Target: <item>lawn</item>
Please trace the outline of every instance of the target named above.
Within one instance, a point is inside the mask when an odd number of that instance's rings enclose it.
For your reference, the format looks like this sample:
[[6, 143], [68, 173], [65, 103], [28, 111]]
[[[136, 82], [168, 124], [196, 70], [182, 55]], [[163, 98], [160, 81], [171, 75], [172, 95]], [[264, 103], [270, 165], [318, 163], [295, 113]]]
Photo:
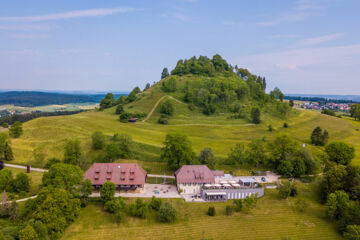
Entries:
[[[300, 212], [296, 207], [295, 203], [297, 199], [279, 200], [276, 190], [267, 190], [265, 196], [258, 201], [256, 209], [253, 209], [249, 214], [243, 213], [235, 213], [231, 216], [226, 216], [225, 211], [225, 206], [231, 204], [231, 200], [225, 203], [186, 203], [182, 200], [167, 200], [172, 202], [179, 212], [179, 216], [175, 223], [169, 224], [158, 223], [155, 216], [153, 215], [146, 219], [137, 219], [128, 217], [125, 223], [119, 225], [115, 223], [114, 216], [103, 211], [101, 203], [92, 203], [87, 207], [81, 211], [80, 215], [74, 224], [69, 227], [65, 233], [62, 239], [65, 240], [117, 239], [236, 239], [280, 239], [287, 237], [293, 240], [298, 239], [341, 239], [341, 237], [336, 231], [334, 225], [325, 218], [324, 211], [324, 207], [314, 200], [313, 192], [308, 185], [300, 184], [300, 193], [299, 197], [305, 199], [309, 205], [304, 212]], [[212, 217], [205, 215], [209, 206], [215, 206], [216, 210], [216, 216]]]

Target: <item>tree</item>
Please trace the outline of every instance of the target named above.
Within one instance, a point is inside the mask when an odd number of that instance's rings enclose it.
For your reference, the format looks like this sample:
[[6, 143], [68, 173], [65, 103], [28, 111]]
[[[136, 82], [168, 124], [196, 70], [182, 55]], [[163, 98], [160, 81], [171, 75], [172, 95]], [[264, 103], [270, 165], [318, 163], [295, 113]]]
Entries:
[[236, 212], [240, 212], [242, 210], [243, 204], [243, 200], [241, 199], [236, 199], [234, 200], [233, 201], [233, 205], [235, 206], [235, 210]]
[[161, 79], [163, 79], [167, 77], [168, 75], [169, 77], [169, 73], [168, 68], [165, 67], [163, 70], [161, 75]]
[[329, 135], [327, 131], [325, 129], [324, 133], [321, 128], [318, 125], [313, 131], [311, 137], [312, 144], [322, 146], [326, 145], [327, 141], [328, 141]]
[[255, 196], [253, 195], [249, 196], [247, 196], [243, 201], [243, 203], [247, 213], [249, 213], [251, 209], [255, 207], [256, 205], [256, 201], [257, 201]]
[[253, 107], [251, 111], [251, 117], [252, 123], [257, 124], [259, 124], [261, 121], [261, 119], [260, 115], [261, 115], [259, 107]]
[[14, 158], [11, 146], [9, 141], [8, 140], [5, 144], [4, 160], [6, 161], [10, 161], [14, 160]]
[[208, 210], [207, 214], [210, 216], [215, 216], [216, 212], [215, 207], [209, 207]]
[[117, 105], [115, 114], [116, 113], [118, 115], [119, 115], [124, 112], [124, 108], [122, 104], [118, 104], [120, 105]]
[[116, 185], [113, 183], [109, 181], [106, 181], [102, 186], [100, 190], [100, 195], [103, 202], [104, 203], [109, 202], [107, 201], [113, 200], [116, 190]]
[[101, 100], [100, 105], [100, 110], [101, 110], [112, 107], [115, 103], [115, 101], [114, 97], [112, 93], [107, 93], [104, 98], [104, 99]]
[[161, 89], [166, 92], [175, 92], [177, 88], [177, 83], [176, 78], [172, 76], [173, 77], [169, 77], [166, 81], [162, 81], [162, 85]]
[[154, 210], [159, 211], [160, 208], [162, 204], [163, 203], [161, 198], [157, 198], [154, 196], [153, 196], [150, 203], [149, 204], [150, 208]]
[[13, 200], [10, 205], [9, 210], [8, 208], [9, 218], [11, 222], [16, 222], [17, 222], [17, 221], [19, 217], [19, 207], [16, 201], [14, 200]]
[[92, 194], [93, 190], [93, 186], [90, 180], [88, 179], [87, 179], [81, 183], [80, 192], [80, 194], [81, 206], [84, 207], [87, 205], [89, 197]]
[[279, 174], [285, 176], [292, 176], [292, 175], [294, 168], [292, 162], [288, 160], [284, 160], [282, 161], [277, 165], [277, 169], [276, 169]]
[[123, 96], [118, 96], [120, 97], [116, 100], [115, 105], [122, 105], [126, 103], [126, 97], [122, 95]]
[[176, 210], [170, 202], [164, 202], [160, 207], [158, 215], [158, 218], [160, 222], [174, 222], [176, 218], [177, 214], [177, 212]]
[[179, 133], [168, 133], [165, 138], [164, 146], [161, 151], [161, 158], [162, 160], [167, 162], [169, 167], [174, 170], [178, 169], [180, 166], [185, 165], [191, 164], [194, 158], [194, 152], [191, 143], [186, 135]]
[[292, 197], [296, 196], [297, 194], [297, 190], [296, 183], [291, 182], [287, 181], [283, 181], [280, 185], [278, 189], [278, 191], [280, 198], [286, 199], [291, 196]]
[[105, 210], [111, 213], [116, 213], [120, 211], [124, 210], [125, 206], [125, 201], [121, 198], [112, 198], [112, 199], [105, 202], [104, 206], [104, 210]]
[[237, 143], [234, 147], [230, 149], [230, 152], [228, 156], [228, 163], [231, 164], [240, 166], [241, 165], [245, 162], [246, 158], [245, 151], [245, 145], [241, 143]]
[[119, 150], [118, 155], [119, 153], [118, 157], [125, 158], [130, 158], [132, 154], [133, 150], [132, 152], [133, 143], [132, 138], [130, 135], [126, 134], [121, 134], [115, 133], [112, 139], [117, 145]]
[[346, 228], [346, 229], [343, 235], [345, 239], [350, 240], [360, 240], [360, 226], [358, 225], [348, 225]]
[[326, 210], [327, 216], [331, 218], [331, 219], [338, 220], [342, 218], [348, 209], [350, 204], [350, 202], [348, 194], [341, 190], [342, 191], [334, 191], [336, 192], [330, 194], [328, 197], [326, 204]]
[[5, 167], [4, 163], [1, 159], [0, 162], [0, 171]]
[[227, 216], [231, 216], [232, 214], [233, 209], [232, 206], [228, 205], [227, 205], [225, 209], [225, 211]]
[[292, 100], [289, 101], [289, 106], [292, 107], [294, 107], [294, 101]]
[[174, 111], [174, 107], [171, 101], [172, 100], [167, 99], [169, 100], [164, 101], [161, 106], [160, 109], [160, 113], [165, 114], [170, 116], [172, 115]]
[[28, 225], [26, 225], [26, 227], [19, 231], [19, 240], [37, 240], [39, 239], [38, 235], [35, 230], [34, 230], [32, 226]]
[[348, 165], [355, 156], [355, 151], [354, 147], [350, 145], [343, 142], [332, 142], [326, 146], [325, 151], [329, 157], [330, 160], [336, 162], [337, 164]]
[[142, 218], [146, 218], [149, 212], [149, 207], [142, 199], [138, 198], [136, 201], [136, 203], [134, 204], [129, 205], [129, 212], [131, 216]]
[[270, 160], [271, 160], [275, 168], [283, 161], [287, 159], [288, 156], [293, 154], [297, 151], [298, 147], [298, 144], [288, 135], [284, 134], [280, 134], [272, 141], [268, 143], [268, 149], [270, 150], [271, 156]]
[[352, 104], [350, 110], [351, 117], [354, 117], [355, 120], [360, 120], [360, 104]]
[[30, 180], [31, 180], [26, 173], [18, 173], [16, 176], [16, 177], [13, 182], [14, 188], [14, 190], [18, 193], [25, 192], [29, 192], [30, 190]]
[[260, 163], [264, 163], [266, 159], [265, 145], [263, 140], [261, 139], [256, 139], [258, 140], [253, 140], [248, 144], [248, 148], [246, 151], [246, 159], [247, 163], [252, 164], [254, 164], [257, 168]]
[[8, 135], [5, 133], [0, 133], [0, 160], [4, 160], [5, 154], [5, 147], [8, 140]]
[[49, 169], [52, 165], [59, 163], [61, 163], [61, 160], [57, 158], [53, 157], [54, 158], [50, 158], [48, 159], [46, 165], [45, 163], [45, 168]]
[[33, 150], [33, 162], [34, 164], [39, 166], [42, 167], [44, 166], [45, 158], [46, 157], [44, 151], [42, 147], [38, 147]]
[[17, 138], [21, 136], [23, 132], [22, 123], [18, 121], [17, 121], [13, 123], [10, 128], [9, 131], [10, 136], [14, 138]]
[[57, 188], [52, 188], [50, 189], [45, 187], [41, 189], [35, 201], [36, 209], [32, 214], [33, 220], [42, 222], [48, 230], [49, 235], [51, 239], [58, 239], [62, 234], [67, 226], [71, 224], [76, 218], [80, 210], [80, 199], [74, 198], [72, 194], [67, 191], [63, 189]]
[[300, 177], [305, 174], [306, 170], [306, 168], [305, 164], [303, 160], [300, 156], [295, 156], [292, 162], [293, 167], [293, 171], [292, 173], [294, 177]]
[[48, 172], [44, 173], [42, 181], [43, 182], [43, 186], [50, 186], [64, 189], [72, 193], [73, 193], [78, 190], [78, 185], [79, 187], [81, 183], [83, 178], [83, 173], [81, 169], [77, 166], [69, 164], [59, 163], [51, 166]]
[[148, 90], [151, 86], [150, 83], [146, 83], [146, 85], [144, 89], [144, 91]]
[[93, 149], [97, 150], [102, 149], [104, 148], [106, 143], [105, 144], [106, 139], [105, 135], [100, 131], [97, 131], [93, 133], [91, 137], [92, 137], [92, 145]]
[[0, 171], [0, 192], [4, 191], [11, 192], [13, 191], [13, 176], [11, 171], [7, 169], [4, 169]]
[[65, 146], [64, 157], [64, 163], [76, 165], [82, 153], [81, 150], [80, 141], [78, 140], [68, 140]]
[[346, 167], [342, 165], [335, 165], [324, 174], [324, 177], [322, 182], [321, 191], [321, 197], [324, 202], [325, 202], [328, 197], [329, 194], [335, 192], [335, 191], [344, 189], [346, 184], [345, 179], [347, 175]]
[[214, 169], [214, 168], [216, 164], [217, 160], [214, 155], [211, 148], [204, 148], [200, 153], [199, 159], [201, 164], [207, 164], [210, 169]]

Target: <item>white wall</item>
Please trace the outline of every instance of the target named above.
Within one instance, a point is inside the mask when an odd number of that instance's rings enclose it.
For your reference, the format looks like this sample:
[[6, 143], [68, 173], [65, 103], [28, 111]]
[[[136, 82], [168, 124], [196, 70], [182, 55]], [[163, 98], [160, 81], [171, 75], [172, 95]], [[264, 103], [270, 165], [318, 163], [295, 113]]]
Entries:
[[204, 184], [179, 184], [178, 186], [178, 190], [182, 189], [181, 195], [182, 194], [200, 194], [200, 192], [201, 186]]

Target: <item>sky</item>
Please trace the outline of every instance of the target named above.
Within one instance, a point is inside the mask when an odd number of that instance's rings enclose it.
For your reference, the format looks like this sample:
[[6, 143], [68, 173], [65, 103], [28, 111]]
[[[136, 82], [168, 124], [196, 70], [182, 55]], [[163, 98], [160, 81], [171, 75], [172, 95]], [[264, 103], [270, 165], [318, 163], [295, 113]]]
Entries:
[[94, 0], [14, 0], [10, 1], [0, 0], [0, 89], [87, 91], [128, 91], [137, 86], [144, 87], [147, 82], [151, 83], [160, 79], [162, 69], [167, 66], [171, 71], [179, 59], [202, 55], [211, 57], [218, 53], [232, 65], [248, 69], [254, 74], [267, 77], [268, 91], [277, 86], [285, 93], [322, 94], [360, 94], [360, 1], [356, 0], [221, 0], [108, 0], [104, 1]]

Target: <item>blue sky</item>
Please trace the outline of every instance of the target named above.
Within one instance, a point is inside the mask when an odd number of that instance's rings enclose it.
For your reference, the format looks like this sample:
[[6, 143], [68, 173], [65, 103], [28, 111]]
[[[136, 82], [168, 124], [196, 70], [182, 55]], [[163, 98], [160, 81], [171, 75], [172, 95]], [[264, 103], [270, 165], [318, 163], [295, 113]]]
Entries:
[[0, 5], [0, 89], [14, 89], [127, 91], [136, 86], [142, 87], [148, 82], [158, 81], [163, 67], [173, 68], [178, 59], [201, 55], [212, 56], [217, 53], [223, 56], [230, 64], [249, 69], [252, 73], [267, 77], [269, 89], [277, 86], [286, 93], [329, 94], [360, 94], [360, 17], [358, 13], [360, 6], [360, 0], [297, 0], [293, 1], [217, 0], [136, 0], [131, 1], [121, 0], [64, 0], [60, 1], [42, 0], [7, 1], [3, 0]]

